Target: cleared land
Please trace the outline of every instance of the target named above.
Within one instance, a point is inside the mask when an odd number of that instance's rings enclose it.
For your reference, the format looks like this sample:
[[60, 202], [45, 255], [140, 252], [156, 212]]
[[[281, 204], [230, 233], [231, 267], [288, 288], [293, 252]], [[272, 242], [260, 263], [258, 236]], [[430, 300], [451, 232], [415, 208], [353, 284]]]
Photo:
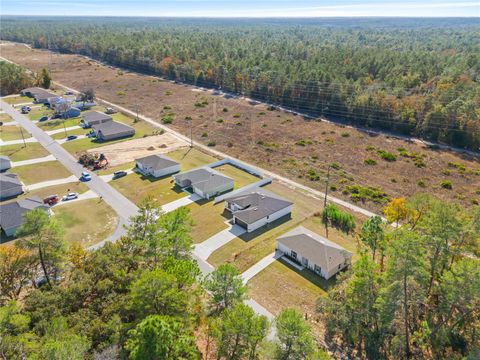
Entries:
[[27, 165], [11, 168], [10, 172], [15, 173], [19, 176], [22, 181], [27, 185], [41, 182], [51, 180], [65, 178], [70, 176], [71, 174], [62, 164], [57, 161], [49, 161], [41, 163], [37, 164]]
[[78, 242], [84, 247], [92, 245], [107, 238], [115, 229], [117, 225], [118, 219], [113, 209], [103, 201], [96, 199], [92, 199], [79, 202], [63, 205], [53, 208], [56, 218], [63, 223], [66, 230], [65, 238], [72, 242]]
[[27, 143], [25, 147], [23, 144], [0, 146], [0, 154], [5, 155], [9, 157], [11, 161], [19, 161], [37, 158], [44, 157], [49, 154], [47, 150], [42, 147], [39, 143]]
[[11, 125], [7, 126], [1, 126], [0, 129], [0, 139], [4, 141], [8, 141], [13, 140], [22, 139], [22, 130], [23, 132], [23, 138], [27, 138], [31, 137], [31, 134], [30, 134], [25, 130], [19, 126]]
[[[189, 135], [192, 117], [194, 139], [206, 143], [216, 144], [215, 148], [231, 155], [269, 169], [323, 191], [327, 164], [335, 164], [332, 174], [332, 184], [338, 197], [359, 202], [365, 207], [379, 211], [387, 197], [383, 196], [376, 202], [372, 198], [383, 193], [391, 197], [410, 196], [419, 192], [430, 192], [447, 201], [454, 201], [467, 205], [480, 200], [480, 195], [476, 193], [480, 186], [480, 161], [466, 155], [436, 150], [423, 145], [383, 135], [375, 135], [329, 123], [313, 121], [277, 110], [269, 111], [266, 106], [243, 99], [219, 95], [215, 95], [211, 92], [196, 91], [191, 87], [133, 73], [122, 72], [76, 55], [53, 54], [52, 70], [54, 79], [74, 88], [81, 89], [87, 83], [96, 90], [98, 96], [135, 110], [137, 103], [141, 113], [159, 121], [166, 116], [174, 118], [171, 126], [185, 134]], [[50, 51], [30, 49], [22, 45], [4, 45], [2, 49], [2, 55], [31, 69], [38, 70], [47, 65], [50, 59]], [[395, 155], [396, 161], [384, 161], [381, 154], [386, 151]], [[450, 190], [439, 186], [443, 180], [450, 180], [454, 188]], [[369, 186], [377, 188], [376, 194], [366, 188]], [[154, 102], [151, 94], [155, 94]]]

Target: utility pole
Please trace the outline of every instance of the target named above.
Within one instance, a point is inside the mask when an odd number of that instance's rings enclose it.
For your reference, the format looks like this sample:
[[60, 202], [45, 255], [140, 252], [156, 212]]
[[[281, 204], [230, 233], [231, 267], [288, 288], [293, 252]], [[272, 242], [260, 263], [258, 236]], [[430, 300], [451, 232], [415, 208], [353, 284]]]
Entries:
[[324, 216], [323, 220], [324, 220], [326, 235], [327, 240], [328, 238], [328, 220], [329, 222], [328, 216], [326, 212], [327, 202], [328, 193], [330, 177], [330, 165], [328, 165], [327, 172], [326, 186], [325, 190], [324, 203], [324, 208], [323, 212]]
[[[23, 142], [25, 148], [27, 146], [24, 135], [22, 126], [19, 123], [18, 127], [19, 126]], [[3, 126], [3, 123], [2, 124]]]
[[193, 148], [193, 117], [191, 121], [190, 119], [190, 148]]

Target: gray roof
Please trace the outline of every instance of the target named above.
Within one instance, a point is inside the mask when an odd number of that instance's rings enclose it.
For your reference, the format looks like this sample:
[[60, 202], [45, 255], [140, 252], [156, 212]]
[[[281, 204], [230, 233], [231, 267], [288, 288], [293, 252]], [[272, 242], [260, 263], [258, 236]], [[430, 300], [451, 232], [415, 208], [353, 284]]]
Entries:
[[38, 197], [34, 196], [34, 197], [17, 200], [6, 204], [0, 205], [0, 228], [7, 229], [14, 228], [21, 225], [23, 222], [23, 215], [27, 212], [36, 208], [41, 208], [46, 211], [50, 208], [43, 204], [42, 200]]
[[120, 134], [128, 134], [132, 132], [134, 133], [135, 129], [132, 127], [122, 123], [114, 121], [107, 121], [109, 122], [100, 123], [92, 126], [92, 127], [97, 133], [100, 132], [105, 136], [115, 135]]
[[181, 182], [188, 181], [190, 182], [191, 186], [194, 186], [203, 192], [207, 192], [214, 191], [221, 186], [231, 183], [233, 187], [234, 180], [227, 176], [223, 175], [216, 171], [208, 167], [202, 167], [175, 175], [173, 176], [175, 180], [177, 180]]
[[257, 188], [225, 199], [226, 202], [236, 204], [244, 209], [235, 212], [235, 217], [248, 224], [251, 224], [265, 217], [273, 214], [293, 204], [293, 203], [267, 191], [259, 188]]
[[0, 164], [5, 165], [3, 164], [8, 164], [10, 165], [11, 163], [10, 158], [8, 156], [4, 155], [0, 155]]
[[28, 93], [35, 98], [47, 99], [52, 97], [56, 97], [57, 95], [42, 88], [37, 87], [33, 87], [31, 88], [27, 88], [22, 90], [22, 93]]
[[179, 165], [179, 163], [175, 161], [164, 155], [158, 154], [154, 154], [142, 158], [136, 159], [136, 162], [141, 163], [144, 167], [148, 167], [152, 168], [156, 170], [159, 170], [171, 167], [177, 165]]
[[9, 173], [0, 173], [0, 191], [7, 190], [18, 187], [22, 187], [23, 185], [21, 181], [18, 178], [17, 174]]
[[112, 120], [112, 117], [110, 115], [97, 111], [91, 111], [83, 113], [82, 117], [84, 121], [90, 122], [94, 121], [111, 120]]
[[335, 243], [312, 231], [302, 226], [298, 226], [277, 239], [277, 242], [296, 252], [322, 268], [329, 270], [335, 268], [344, 263], [345, 259], [351, 258], [352, 253]]

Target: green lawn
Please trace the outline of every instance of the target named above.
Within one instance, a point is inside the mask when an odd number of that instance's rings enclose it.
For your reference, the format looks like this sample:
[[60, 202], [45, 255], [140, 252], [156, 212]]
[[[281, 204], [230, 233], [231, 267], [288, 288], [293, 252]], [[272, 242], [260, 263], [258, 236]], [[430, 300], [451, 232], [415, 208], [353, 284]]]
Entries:
[[86, 192], [89, 188], [84, 183], [77, 181], [79, 182], [74, 182], [70, 183], [51, 186], [31, 191], [29, 191], [21, 196], [22, 198], [25, 197], [37, 196], [43, 199], [51, 195], [57, 195], [61, 197], [65, 195], [69, 192], [76, 192], [80, 194]]
[[133, 173], [121, 178], [111, 181], [109, 184], [120, 192], [133, 202], [138, 204], [148, 196], [153, 196], [159, 203], [163, 205], [188, 195], [177, 187], [173, 187], [173, 184], [171, 176], [169, 176], [158, 179], [147, 177], [137, 173]]
[[46, 116], [51, 116], [53, 113], [53, 111], [49, 109], [49, 108], [45, 106], [40, 106], [42, 107], [35, 107], [31, 109], [27, 116], [30, 120], [39, 120], [41, 117]]
[[26, 165], [12, 168], [10, 172], [17, 174], [24, 183], [26, 185], [32, 184], [45, 181], [64, 178], [69, 177], [71, 174], [64, 166], [57, 161], [50, 161], [39, 164]]
[[[88, 133], [88, 130], [80, 128], [80, 129], [67, 130], [67, 136], [72, 135], [84, 135]], [[58, 133], [50, 135], [53, 139], [62, 139], [66, 138], [65, 132], [63, 131]]]
[[13, 125], [11, 126], [1, 126], [0, 129], [0, 138], [4, 141], [8, 141], [13, 140], [22, 139], [22, 132], [23, 130], [23, 135], [25, 139], [31, 137], [31, 134], [30, 134], [25, 130], [22, 127]]
[[204, 241], [219, 232], [227, 228], [229, 226], [224, 222], [228, 219], [221, 215], [224, 210], [224, 206], [223, 202], [215, 205], [214, 206], [213, 201], [200, 201], [188, 205], [187, 207], [190, 211], [191, 217], [194, 223], [191, 235], [194, 243], [199, 243]]
[[42, 130], [47, 131], [66, 128], [73, 126], [78, 126], [80, 123], [80, 119], [81, 118], [77, 117], [76, 118], [72, 118], [64, 120], [62, 119], [54, 119], [39, 123], [37, 123], [37, 126], [41, 128]]
[[103, 201], [96, 199], [90, 199], [74, 203], [62, 205], [53, 208], [55, 216], [64, 226], [66, 231], [65, 235], [65, 239], [70, 242], [78, 242], [84, 247], [90, 246], [103, 240], [113, 233], [118, 223], [118, 219], [113, 209]]
[[0, 121], [5, 123], [6, 122], [10, 122], [14, 120], [9, 116], [9, 115], [5, 113], [1, 113], [0, 116]]
[[46, 149], [45, 149], [38, 143], [27, 143], [25, 147], [23, 144], [10, 145], [4, 146], [0, 146], [0, 154], [5, 155], [9, 157], [11, 161], [20, 161], [30, 159], [38, 158], [47, 156], [49, 154]]
[[117, 171], [124, 170], [129, 170], [135, 167], [135, 161], [131, 161], [131, 162], [124, 163], [116, 166], [108, 166], [105, 168], [101, 170], [96, 171], [96, 174], [99, 175], [105, 175], [112, 174]]
[[6, 98], [2, 98], [2, 100], [3, 100], [9, 104], [16, 105], [14, 104], [28, 103], [28, 102], [32, 103], [33, 101], [32, 97], [31, 99], [30, 97], [17, 95], [18, 96], [14, 96]]
[[235, 183], [234, 184], [234, 189], [240, 188], [246, 185], [262, 180], [257, 177], [250, 174], [249, 173], [231, 165], [227, 164], [228, 165], [223, 165], [219, 167], [213, 169], [221, 173], [234, 179]]

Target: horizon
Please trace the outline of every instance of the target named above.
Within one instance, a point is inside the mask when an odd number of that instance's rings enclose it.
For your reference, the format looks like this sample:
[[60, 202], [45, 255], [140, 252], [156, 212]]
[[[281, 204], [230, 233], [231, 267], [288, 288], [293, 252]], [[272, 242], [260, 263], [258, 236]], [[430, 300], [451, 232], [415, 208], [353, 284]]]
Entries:
[[246, 0], [241, 3], [235, 3], [219, 0], [173, 0], [168, 3], [163, 4], [153, 0], [144, 0], [140, 5], [127, 0], [114, 1], [110, 0], [98, 3], [94, 0], [79, 0], [73, 3], [56, 0], [3, 0], [0, 6], [0, 16], [37, 16], [68, 17], [134, 17], [157, 18], [209, 18], [230, 19], [240, 18], [251, 19], [313, 18], [480, 18], [480, 1], [468, 0], [457, 2], [450, 0], [430, 0], [401, 2], [397, 0], [382, 1], [378, 0], [327, 0], [323, 1], [307, 0], [294, 1], [290, 0]]

